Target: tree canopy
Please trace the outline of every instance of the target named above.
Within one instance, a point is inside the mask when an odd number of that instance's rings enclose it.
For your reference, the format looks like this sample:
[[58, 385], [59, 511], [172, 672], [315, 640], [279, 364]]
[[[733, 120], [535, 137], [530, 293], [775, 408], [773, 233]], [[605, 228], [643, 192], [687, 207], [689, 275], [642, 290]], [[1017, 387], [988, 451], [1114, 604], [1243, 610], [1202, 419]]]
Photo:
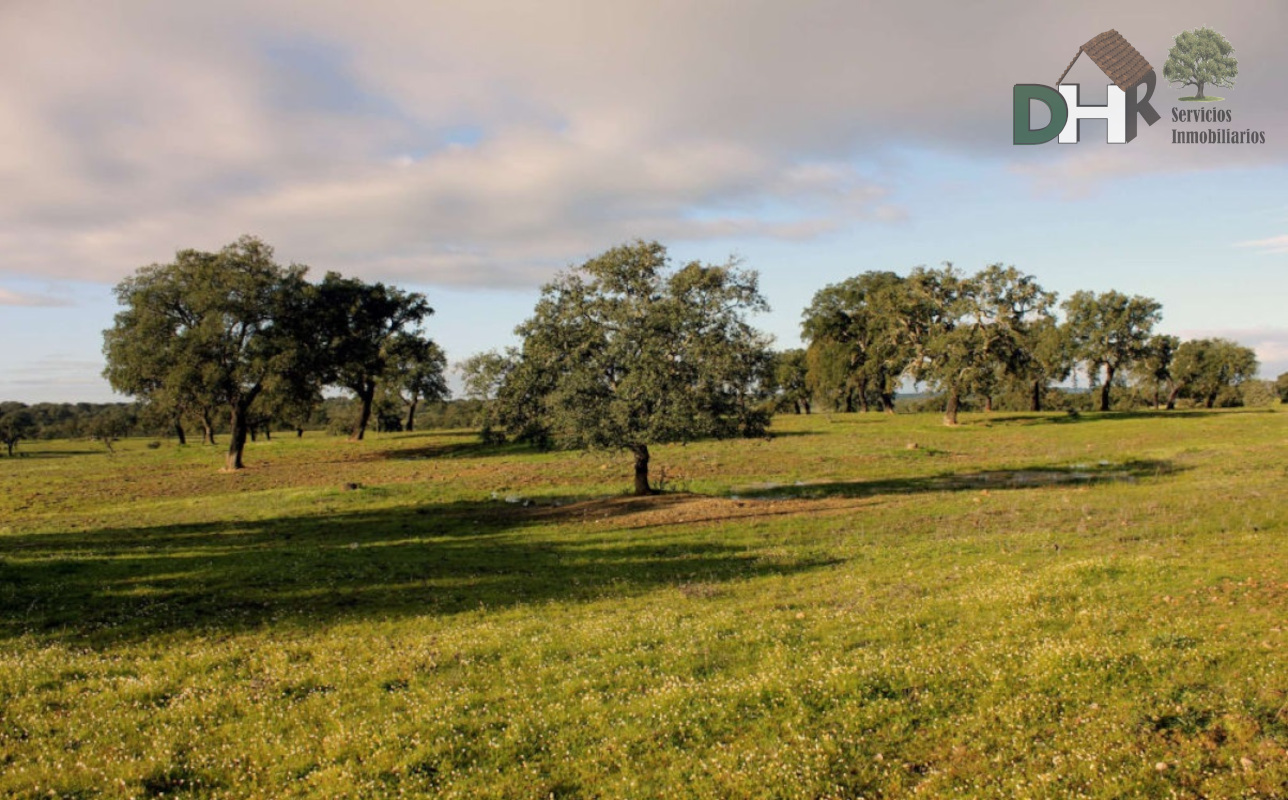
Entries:
[[[885, 411], [894, 412], [894, 394], [912, 358], [905, 326], [907, 299], [905, 280], [892, 272], [872, 271], [825, 287], [817, 292], [803, 314], [802, 337], [816, 347], [814, 360], [814, 383], [821, 385], [838, 383], [824, 377], [827, 371], [840, 367], [844, 379], [831, 391], [857, 391], [865, 407], [869, 395], [874, 396]], [[843, 360], [843, 366], [835, 362], [838, 357]]]
[[1171, 367], [1171, 375], [1176, 384], [1176, 392], [1185, 394], [1201, 402], [1208, 408], [1213, 408], [1222, 390], [1242, 383], [1255, 377], [1258, 367], [1255, 351], [1228, 339], [1212, 338], [1185, 341], [1178, 346]]
[[1161, 319], [1161, 304], [1151, 298], [1125, 295], [1113, 290], [1098, 295], [1087, 291], [1076, 292], [1063, 304], [1075, 353], [1086, 365], [1089, 378], [1095, 380], [1103, 368], [1104, 375], [1100, 396], [1100, 411], [1110, 410], [1110, 388], [1117, 373], [1147, 356], [1154, 325]]
[[5, 445], [8, 456], [13, 457], [15, 449], [20, 441], [32, 438], [36, 435], [38, 428], [36, 420], [32, 413], [25, 406], [15, 403], [11, 404], [7, 403], [0, 407], [0, 443]]
[[662, 244], [641, 241], [613, 248], [545, 285], [532, 317], [515, 329], [524, 342], [499, 391], [500, 412], [508, 430], [519, 436], [563, 447], [629, 449], [635, 457], [635, 493], [650, 494], [648, 447], [652, 444], [763, 433], [770, 417], [763, 401], [771, 362], [767, 338], [748, 324], [747, 315], [769, 308], [758, 290], [756, 273], [739, 269], [735, 261], [716, 266], [693, 262], [674, 270]]
[[[372, 405], [381, 382], [388, 379], [391, 364], [409, 355], [408, 345], [404, 342], [402, 354], [394, 352], [402, 336], [419, 336], [419, 324], [433, 312], [424, 296], [418, 293], [410, 293], [379, 283], [368, 283], [329, 271], [318, 286], [315, 321], [323, 350], [321, 371], [324, 383], [338, 385], [352, 391], [360, 402], [360, 410], [351, 435], [352, 440], [363, 440], [371, 415]], [[440, 376], [445, 363], [438, 362]]]
[[308, 299], [303, 266], [283, 267], [274, 262], [272, 248], [254, 237], [243, 237], [216, 253], [181, 250], [172, 263], [146, 266], [117, 285], [115, 292], [123, 310], [116, 315], [114, 327], [105, 332], [106, 376], [115, 390], [177, 405], [187, 396], [219, 404], [230, 414], [230, 439], [225, 468], [241, 469], [251, 406], [265, 394], [290, 395], [308, 382], [303, 378], [312, 364], [308, 348], [312, 339], [306, 328]]
[[416, 409], [421, 401], [431, 402], [444, 401], [451, 396], [446, 379], [446, 355], [440, 346], [420, 333], [408, 331], [400, 331], [391, 337], [386, 349], [387, 371], [387, 381], [407, 405], [407, 416], [403, 428], [408, 431], [414, 430]]

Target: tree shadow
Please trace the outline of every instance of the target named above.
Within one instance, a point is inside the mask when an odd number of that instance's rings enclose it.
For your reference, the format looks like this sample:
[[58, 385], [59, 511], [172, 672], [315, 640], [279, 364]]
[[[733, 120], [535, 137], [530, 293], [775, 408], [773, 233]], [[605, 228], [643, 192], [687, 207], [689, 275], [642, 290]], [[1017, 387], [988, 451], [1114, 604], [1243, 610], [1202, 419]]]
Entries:
[[987, 415], [964, 421], [963, 426], [999, 424], [1039, 425], [1050, 424], [1072, 424], [1150, 419], [1185, 419], [1212, 418], [1215, 414], [1228, 413], [1274, 413], [1273, 409], [1209, 409], [1141, 410], [1100, 412], [1096, 411], [1066, 412], [1033, 412], [1026, 414], [998, 415]]
[[[97, 455], [112, 455], [104, 448], [77, 450], [39, 450], [28, 448], [16, 448], [12, 459], [56, 459]], [[7, 457], [0, 453], [0, 460]]]
[[750, 548], [714, 542], [675, 542], [672, 537], [609, 530], [571, 537], [557, 524], [578, 522], [577, 505], [532, 509], [492, 502], [460, 502], [392, 510], [242, 522], [220, 522], [60, 533], [11, 534], [0, 537], [0, 639], [27, 634], [46, 640], [102, 647], [176, 633], [216, 634], [256, 629], [268, 625], [323, 625], [334, 621], [449, 614], [554, 601], [581, 601], [638, 595], [664, 586], [732, 581], [818, 568], [819, 561], [770, 559]]
[[480, 458], [538, 453], [542, 451], [524, 444], [490, 444], [477, 441], [471, 442], [448, 442], [393, 449], [382, 449], [365, 456], [358, 460], [409, 460], [463, 458]]
[[1104, 463], [1063, 466], [1041, 465], [1005, 470], [994, 470], [964, 473], [941, 473], [927, 476], [859, 481], [839, 481], [801, 484], [735, 492], [740, 498], [777, 499], [861, 498], [882, 495], [904, 495], [937, 492], [1022, 489], [1065, 484], [1085, 485], [1101, 483], [1132, 482], [1147, 478], [1168, 476], [1184, 471], [1171, 462], [1162, 460], [1132, 460], [1120, 464]]

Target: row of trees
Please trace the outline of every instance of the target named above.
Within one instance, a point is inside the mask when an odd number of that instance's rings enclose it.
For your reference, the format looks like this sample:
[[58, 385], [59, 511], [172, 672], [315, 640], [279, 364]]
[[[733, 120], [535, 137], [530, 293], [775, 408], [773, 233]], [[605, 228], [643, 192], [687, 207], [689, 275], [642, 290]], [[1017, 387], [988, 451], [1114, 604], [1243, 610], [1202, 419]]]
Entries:
[[172, 263], [144, 267], [115, 287], [121, 310], [105, 336], [106, 376], [115, 390], [138, 398], [154, 413], [168, 416], [181, 443], [186, 440], [185, 424], [199, 423], [208, 442], [213, 435], [215, 417], [222, 414], [230, 421], [226, 469], [242, 469], [245, 443], [252, 427], [271, 419], [295, 420], [301, 429], [321, 400], [326, 386], [350, 390], [361, 403], [351, 438], [363, 439], [379, 389], [391, 387], [409, 399], [411, 427], [418, 400], [447, 398], [445, 353], [421, 331], [421, 322], [433, 313], [423, 295], [328, 272], [318, 284], [306, 281], [307, 266], [276, 264], [270, 246], [253, 237], [245, 237], [215, 253], [181, 250]]
[[1221, 390], [1255, 377], [1258, 366], [1253, 350], [1221, 338], [1180, 342], [1177, 337], [1154, 334], [1162, 306], [1154, 299], [1115, 292], [1077, 292], [1059, 306], [1064, 319], [1057, 315], [1056, 294], [1043, 289], [1033, 276], [995, 264], [969, 276], [946, 264], [943, 268], [915, 268], [906, 278], [891, 272], [869, 272], [820, 290], [803, 314], [802, 331], [808, 347], [782, 355], [775, 376], [785, 401], [802, 411], [820, 397], [845, 410], [875, 406], [892, 413], [896, 390], [910, 377], [944, 396], [945, 422], [955, 424], [962, 399], [974, 395], [987, 410], [998, 393], [1027, 394], [1031, 411], [1040, 411], [1048, 389], [1082, 369], [1099, 389], [1099, 409], [1111, 408], [1111, 388], [1129, 373], [1139, 383], [1152, 383], [1156, 397], [1166, 393], [1168, 409], [1183, 395], [1201, 398], [1211, 408]]
[[[1099, 407], [1109, 410], [1111, 388], [1125, 373], [1148, 379], [1171, 406], [1185, 391], [1213, 403], [1219, 391], [1256, 373], [1252, 351], [1221, 339], [1186, 342], [1154, 334], [1161, 304], [1147, 297], [1077, 292], [1062, 304], [1032, 276], [998, 264], [968, 275], [951, 266], [913, 269], [909, 275], [871, 271], [818, 291], [803, 317], [804, 350], [776, 354], [747, 318], [769, 309], [754, 274], [733, 262], [673, 267], [662, 244], [641, 241], [609, 250], [544, 286], [532, 317], [518, 327], [520, 347], [477, 355], [461, 365], [467, 394], [480, 404], [484, 436], [559, 447], [628, 449], [635, 459], [635, 492], [649, 493], [649, 445], [700, 438], [762, 435], [774, 408], [788, 402], [807, 410], [814, 397], [825, 397], [851, 411], [856, 403], [893, 411], [896, 391], [911, 379], [942, 395], [946, 423], [955, 424], [963, 401], [980, 397], [986, 410], [998, 392], [1023, 390], [1038, 411], [1050, 386], [1066, 380], [1079, 366], [1100, 383]], [[423, 296], [330, 273], [315, 285], [306, 281], [304, 266], [277, 266], [267, 244], [246, 237], [216, 253], [183, 250], [172, 263], [143, 268], [115, 289], [123, 309], [106, 335], [107, 375], [116, 390], [139, 397], [153, 414], [165, 414], [181, 437], [184, 422], [197, 419], [209, 434], [215, 413], [229, 419], [228, 469], [240, 469], [246, 436], [259, 419], [307, 420], [329, 386], [352, 392], [358, 407], [351, 438], [361, 439], [375, 407], [406, 404], [411, 429], [418, 398], [445, 399], [445, 356], [419, 327], [432, 311]]]

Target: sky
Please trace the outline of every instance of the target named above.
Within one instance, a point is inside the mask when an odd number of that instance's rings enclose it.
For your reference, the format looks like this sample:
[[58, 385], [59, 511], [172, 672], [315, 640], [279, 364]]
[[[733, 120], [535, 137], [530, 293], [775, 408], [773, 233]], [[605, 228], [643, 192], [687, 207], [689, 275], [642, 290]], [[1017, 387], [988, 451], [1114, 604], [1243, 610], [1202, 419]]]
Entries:
[[[1224, 335], [1256, 349], [1264, 378], [1288, 369], [1288, 47], [1288, 5], [1272, 0], [1231, 2], [799, 2], [629, 0], [562, 2], [365, 2], [0, 0], [0, 398], [25, 402], [118, 400], [102, 377], [102, 333], [118, 310], [111, 287], [141, 266], [169, 262], [180, 249], [215, 250], [247, 233], [273, 244], [278, 259], [424, 292], [436, 311], [425, 327], [454, 361], [515, 342], [512, 329], [530, 314], [542, 283], [610, 247], [637, 238], [664, 242], [675, 262], [740, 260], [758, 273], [772, 310], [755, 321], [783, 347], [798, 346], [800, 313], [821, 287], [870, 270], [906, 271], [949, 261], [970, 272], [992, 263], [1013, 264], [1064, 297], [1079, 289], [1149, 295], [1164, 304], [1160, 330], [1187, 338]], [[1084, 121], [1080, 144], [1012, 145], [1012, 86], [1022, 83], [1054, 84], [1081, 44], [1109, 28], [1118, 30], [1160, 73], [1152, 103], [1163, 118], [1127, 145], [1105, 145], [1105, 122]], [[1214, 27], [1233, 44], [1240, 71], [1232, 88], [1207, 87], [1233, 122], [1207, 125], [1173, 123], [1171, 113], [1194, 88], [1168, 85], [1161, 70], [1176, 34], [1200, 26]], [[1265, 131], [1264, 145], [1173, 145], [1172, 130], [1208, 127]], [[1084, 102], [1104, 102], [1107, 78], [1083, 55], [1064, 81], [1080, 83]]]

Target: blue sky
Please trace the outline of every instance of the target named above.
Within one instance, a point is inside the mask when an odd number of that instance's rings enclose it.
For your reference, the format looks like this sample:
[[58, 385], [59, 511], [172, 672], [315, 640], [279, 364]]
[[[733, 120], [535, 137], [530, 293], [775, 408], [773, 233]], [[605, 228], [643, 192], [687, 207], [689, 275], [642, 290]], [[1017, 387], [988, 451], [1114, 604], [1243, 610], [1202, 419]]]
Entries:
[[[248, 232], [275, 244], [279, 259], [396, 283], [426, 293], [437, 312], [426, 327], [455, 360], [507, 343], [552, 273], [629, 238], [659, 238], [677, 260], [722, 261], [734, 253], [759, 272], [773, 311], [759, 321], [784, 346], [795, 346], [801, 310], [820, 287], [863, 271], [952, 262], [969, 271], [994, 262], [1014, 264], [1063, 296], [1080, 289], [1146, 294], [1164, 303], [1162, 330], [1184, 336], [1225, 335], [1257, 348], [1267, 378], [1288, 370], [1288, 253], [1288, 150], [1283, 11], [1271, 2], [1215, 11], [1195, 3], [1049, 5], [996, 2], [961, 10], [960, 4], [745, 4], [733, 11], [704, 5], [560, 3], [410, 11], [380, 4], [357, 22], [337, 3], [230, 4], [219, 12], [126, 3], [122, 13], [100, 17], [19, 2], [0, 11], [0, 57], [26, 70], [0, 69], [0, 176], [11, 189], [0, 202], [0, 349], [0, 400], [111, 400], [102, 378], [101, 335], [116, 311], [110, 287], [141, 264], [168, 260], [178, 248], [217, 248]], [[1240, 82], [1222, 93], [1238, 127], [1266, 130], [1267, 144], [1234, 148], [1171, 145], [1170, 110], [1181, 90], [1161, 82], [1153, 102], [1165, 119], [1128, 145], [1104, 146], [1103, 123], [1084, 124], [1082, 145], [1010, 145], [1010, 85], [1054, 80], [1082, 41], [1115, 26], [1160, 70], [1172, 35], [1206, 23], [1228, 35], [1240, 58]], [[1084, 56], [1068, 79], [1103, 97], [1105, 80]], [[54, 41], [68, 54], [56, 67], [35, 58]], [[959, 42], [972, 36], [993, 46], [966, 53]]]

